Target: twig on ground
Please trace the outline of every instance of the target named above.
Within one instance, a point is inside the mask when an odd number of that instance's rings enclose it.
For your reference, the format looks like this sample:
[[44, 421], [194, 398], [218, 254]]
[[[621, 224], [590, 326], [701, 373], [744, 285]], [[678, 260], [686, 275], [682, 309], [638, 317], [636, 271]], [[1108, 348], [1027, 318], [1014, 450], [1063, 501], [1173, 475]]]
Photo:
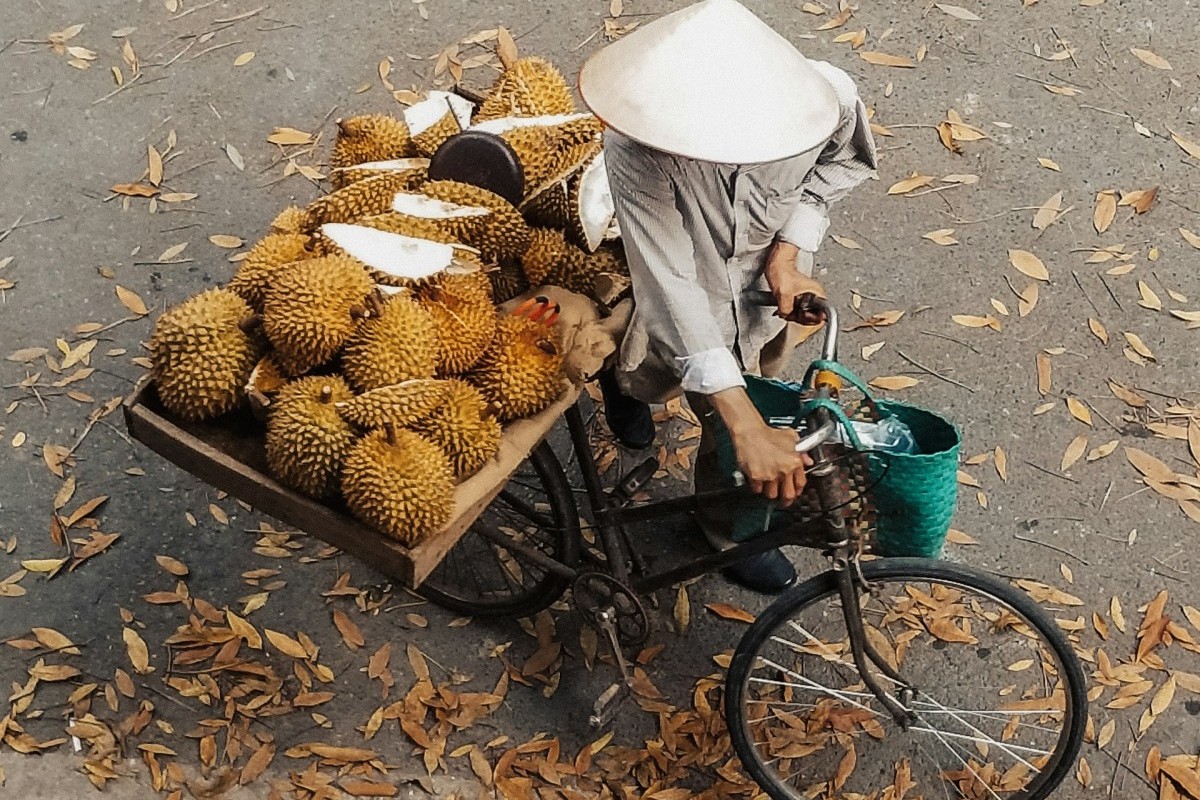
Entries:
[[1097, 272], [1097, 276], [1104, 286], [1110, 297], [1119, 309], [1123, 310], [1123, 306], [1101, 273]]
[[184, 11], [169, 19], [169, 21], [175, 21], [183, 18], [191, 14], [217, 4], [220, 0], [211, 0], [208, 2]]
[[1098, 315], [1100, 315], [1099, 309], [1092, 300], [1083, 286], [1079, 277], [1075, 270], [1071, 270], [1071, 274], [1076, 284], [1087, 301], [1096, 313]]
[[38, 219], [27, 222], [23, 221], [25, 215], [21, 215], [6, 229], [0, 233], [0, 242], [2, 242], [15, 231], [21, 228], [28, 227], [42, 223], [56, 221], [62, 219], [62, 215], [57, 215]]
[[234, 40], [232, 41], [212, 46], [193, 55], [188, 61], [192, 62], [209, 53], [243, 43], [243, 40]]
[[1021, 536], [1019, 533], [1013, 536], [1020, 541], [1034, 543], [1076, 559], [1086, 566], [1091, 566], [1090, 562], [1077, 554], [1065, 549], [1049, 543], [1030, 537]]
[[1078, 480], [1066, 475], [1054, 471], [1041, 466], [1029, 460], [1025, 460], [1026, 464], [1042, 472], [1060, 479], [1077, 484]]
[[975, 389], [926, 366], [907, 355], [903, 351], [897, 350], [897, 354], [903, 359], [919, 369], [933, 376], [951, 384], [967, 390], [972, 393], [976, 391]]
[[1102, 512], [1103, 511], [1108, 500], [1115, 485], [1115, 481], [1110, 481], [1107, 489], [1100, 505], [1098, 511]]
[[86, 339], [98, 335], [125, 323], [143, 318], [139, 316], [130, 316], [116, 321], [94, 331], [80, 335], [79, 339]]

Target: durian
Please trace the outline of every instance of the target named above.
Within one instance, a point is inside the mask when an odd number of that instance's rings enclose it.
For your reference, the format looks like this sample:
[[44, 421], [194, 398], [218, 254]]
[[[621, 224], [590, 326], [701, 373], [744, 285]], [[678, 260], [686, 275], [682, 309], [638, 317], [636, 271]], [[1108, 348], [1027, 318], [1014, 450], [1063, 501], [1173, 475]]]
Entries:
[[512, 116], [567, 115], [577, 111], [569, 85], [560, 72], [546, 60], [536, 57], [525, 57], [517, 60], [503, 72], [493, 85], [476, 116], [476, 122]]
[[527, 187], [526, 196], [519, 208], [531, 224], [546, 227], [566, 228], [570, 223], [570, 184], [580, 171], [602, 151], [602, 143], [591, 142], [566, 148], [559, 154], [551, 176], [540, 186]]
[[224, 289], [211, 289], [189, 299], [163, 313], [156, 322], [149, 344], [153, 378], [159, 399], [168, 410], [188, 420], [203, 420], [231, 411], [241, 400], [244, 386], [263, 350], [260, 339], [242, 328], [254, 317], [251, 308], [236, 294]]
[[403, 175], [406, 179], [406, 189], [413, 190], [428, 179], [428, 159], [414, 158], [375, 162], [369, 162], [330, 171], [330, 178], [333, 189], [337, 190], [371, 177], [382, 175]]
[[351, 258], [330, 256], [298, 262], [278, 272], [265, 294], [263, 317], [264, 330], [277, 352], [281, 366], [291, 375], [299, 375], [332, 359], [356, 329], [359, 320], [366, 312], [364, 302], [375, 286], [361, 262]]
[[404, 158], [412, 154], [412, 146], [408, 128], [405, 122], [383, 114], [366, 114], [337, 120], [338, 131], [336, 136], [330, 166], [336, 170], [367, 162], [385, 161]]
[[438, 446], [416, 433], [390, 428], [385, 431], [378, 431], [367, 435], [352, 448], [343, 467], [342, 490], [347, 506], [356, 517], [409, 547], [417, 544], [449, 522], [453, 509], [453, 473], [448, 458]]
[[405, 117], [412, 139], [413, 149], [416, 155], [428, 158], [432, 157], [443, 142], [450, 137], [469, 127], [473, 106], [469, 101], [455, 94], [439, 91], [430, 91], [426, 99], [405, 109]]
[[355, 259], [366, 267], [376, 283], [400, 287], [418, 286], [445, 272], [477, 271], [482, 267], [473, 254], [450, 243], [396, 233], [381, 229], [393, 225], [389, 215], [382, 215], [354, 224], [331, 223], [322, 226], [316, 238], [318, 250]]
[[400, 427], [410, 427], [431, 414], [446, 401], [450, 388], [449, 382], [443, 380], [416, 379], [371, 390], [339, 403], [338, 409], [345, 419], [364, 429], [378, 429], [390, 424]]
[[496, 329], [496, 313], [492, 299], [490, 282], [482, 271], [467, 274], [445, 274], [417, 291], [419, 302], [434, 319], [440, 344], [438, 374], [445, 376], [461, 374], [474, 366], [490, 343]]
[[271, 405], [272, 399], [288, 382], [288, 378], [274, 355], [268, 354], [261, 359], [253, 369], [247, 381], [244, 391], [252, 409], [256, 416], [265, 420], [268, 407]]
[[295, 204], [287, 207], [274, 218], [270, 224], [271, 233], [302, 233], [306, 224], [306, 212]]
[[523, 316], [510, 315], [499, 318], [495, 337], [469, 378], [488, 401], [498, 404], [500, 421], [507, 421], [532, 415], [542, 410], [562, 394], [563, 359], [556, 329]]
[[600, 143], [603, 129], [602, 124], [590, 113], [537, 117], [512, 117], [490, 120], [476, 125], [471, 129], [498, 135], [512, 147], [523, 168], [526, 196], [553, 177], [560, 157], [564, 152], [579, 145]]
[[379, 304], [378, 312], [363, 321], [345, 346], [342, 361], [342, 372], [356, 391], [363, 392], [415, 379], [428, 379], [435, 375], [439, 360], [438, 332], [433, 317], [405, 291], [390, 297]]
[[332, 497], [339, 489], [342, 464], [355, 440], [355, 430], [340, 416], [337, 405], [354, 397], [342, 378], [334, 376], [313, 376], [299, 379], [285, 385], [278, 393], [271, 405], [266, 437], [266, 453], [269, 469], [281, 482], [309, 496], [320, 499]]
[[615, 217], [615, 210], [605, 165], [603, 150], [596, 143], [571, 147], [561, 155], [552, 178], [532, 192], [522, 204], [521, 210], [533, 224], [561, 228], [573, 244], [589, 252], [594, 252], [608, 236]]
[[494, 302], [498, 304], [506, 302], [531, 288], [519, 264], [510, 262], [501, 264], [497, 267], [487, 272], [492, 288]]
[[486, 402], [478, 389], [463, 380], [451, 379], [446, 382], [449, 386], [447, 399], [429, 415], [414, 424], [412, 428], [440, 446], [449, 457], [457, 477], [461, 479], [474, 473], [496, 454], [500, 443], [502, 428], [496, 417], [497, 408]]
[[275, 273], [285, 266], [311, 257], [310, 247], [311, 237], [297, 233], [274, 233], [263, 238], [251, 248], [227, 287], [239, 295], [256, 311], [261, 313], [266, 290], [274, 279]]
[[551, 284], [562, 286], [570, 290], [586, 293], [591, 287], [585, 285], [586, 253], [568, 242], [559, 230], [544, 228], [534, 228], [532, 232], [531, 244], [520, 261], [526, 276], [532, 286]]
[[316, 200], [305, 209], [306, 216], [305, 231], [311, 233], [325, 223], [350, 223], [362, 218], [377, 215], [390, 211], [396, 193], [413, 189], [411, 177], [406, 171], [390, 171], [359, 180]]
[[463, 230], [464, 243], [478, 249], [484, 263], [498, 263], [519, 259], [528, 246], [530, 233], [528, 225], [514, 206], [502, 197], [485, 189], [468, 184], [454, 181], [431, 181], [421, 186], [419, 192], [429, 197], [462, 206], [487, 208], [493, 213], [485, 223], [474, 230]]

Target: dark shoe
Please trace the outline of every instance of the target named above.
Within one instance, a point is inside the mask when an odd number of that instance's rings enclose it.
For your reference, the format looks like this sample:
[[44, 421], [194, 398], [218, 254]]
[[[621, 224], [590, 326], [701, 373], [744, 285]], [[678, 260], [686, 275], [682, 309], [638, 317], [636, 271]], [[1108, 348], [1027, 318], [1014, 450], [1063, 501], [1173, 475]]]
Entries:
[[650, 405], [622, 393], [619, 386], [613, 369], [607, 369], [600, 372], [597, 377], [602, 392], [607, 423], [613, 434], [622, 445], [632, 449], [644, 449], [653, 444], [655, 436], [655, 427]]
[[793, 566], [780, 550], [776, 549], [752, 556], [734, 563], [722, 569], [722, 574], [726, 579], [751, 590], [765, 594], [778, 594], [793, 584], [797, 578], [797, 574]]

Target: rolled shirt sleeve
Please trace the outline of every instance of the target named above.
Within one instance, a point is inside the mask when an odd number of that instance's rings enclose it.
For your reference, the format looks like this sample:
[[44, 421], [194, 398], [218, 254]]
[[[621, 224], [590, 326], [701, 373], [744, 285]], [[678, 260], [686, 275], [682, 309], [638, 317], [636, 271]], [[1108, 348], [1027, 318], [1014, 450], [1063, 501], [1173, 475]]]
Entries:
[[618, 221], [624, 243], [640, 317], [651, 340], [678, 377], [684, 391], [709, 394], [745, 385], [741, 367], [725, 342], [719, 325], [711, 313], [710, 302], [698, 278], [695, 253], [681, 214], [676, 205], [673, 185], [660, 164], [641, 147], [606, 147], [606, 162]]
[[843, 71], [824, 62], [812, 62], [834, 88], [841, 108], [841, 122], [804, 181], [802, 198], [778, 234], [778, 238], [808, 252], [817, 252], [829, 227], [828, 206], [843, 197], [858, 185], [874, 176], [877, 165], [877, 154], [866, 109], [851, 78]]

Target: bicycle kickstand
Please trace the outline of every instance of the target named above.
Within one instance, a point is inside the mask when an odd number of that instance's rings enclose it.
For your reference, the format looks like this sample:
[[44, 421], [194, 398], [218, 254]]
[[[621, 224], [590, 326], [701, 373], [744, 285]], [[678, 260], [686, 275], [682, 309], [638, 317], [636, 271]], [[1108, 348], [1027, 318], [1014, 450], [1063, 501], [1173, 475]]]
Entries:
[[604, 608], [597, 612], [596, 619], [608, 642], [621, 673], [622, 680], [611, 684], [596, 700], [589, 721], [590, 727], [601, 728], [613, 719], [617, 710], [631, 692], [633, 681], [631, 669], [623, 654], [616, 627], [616, 611], [611, 608]]

